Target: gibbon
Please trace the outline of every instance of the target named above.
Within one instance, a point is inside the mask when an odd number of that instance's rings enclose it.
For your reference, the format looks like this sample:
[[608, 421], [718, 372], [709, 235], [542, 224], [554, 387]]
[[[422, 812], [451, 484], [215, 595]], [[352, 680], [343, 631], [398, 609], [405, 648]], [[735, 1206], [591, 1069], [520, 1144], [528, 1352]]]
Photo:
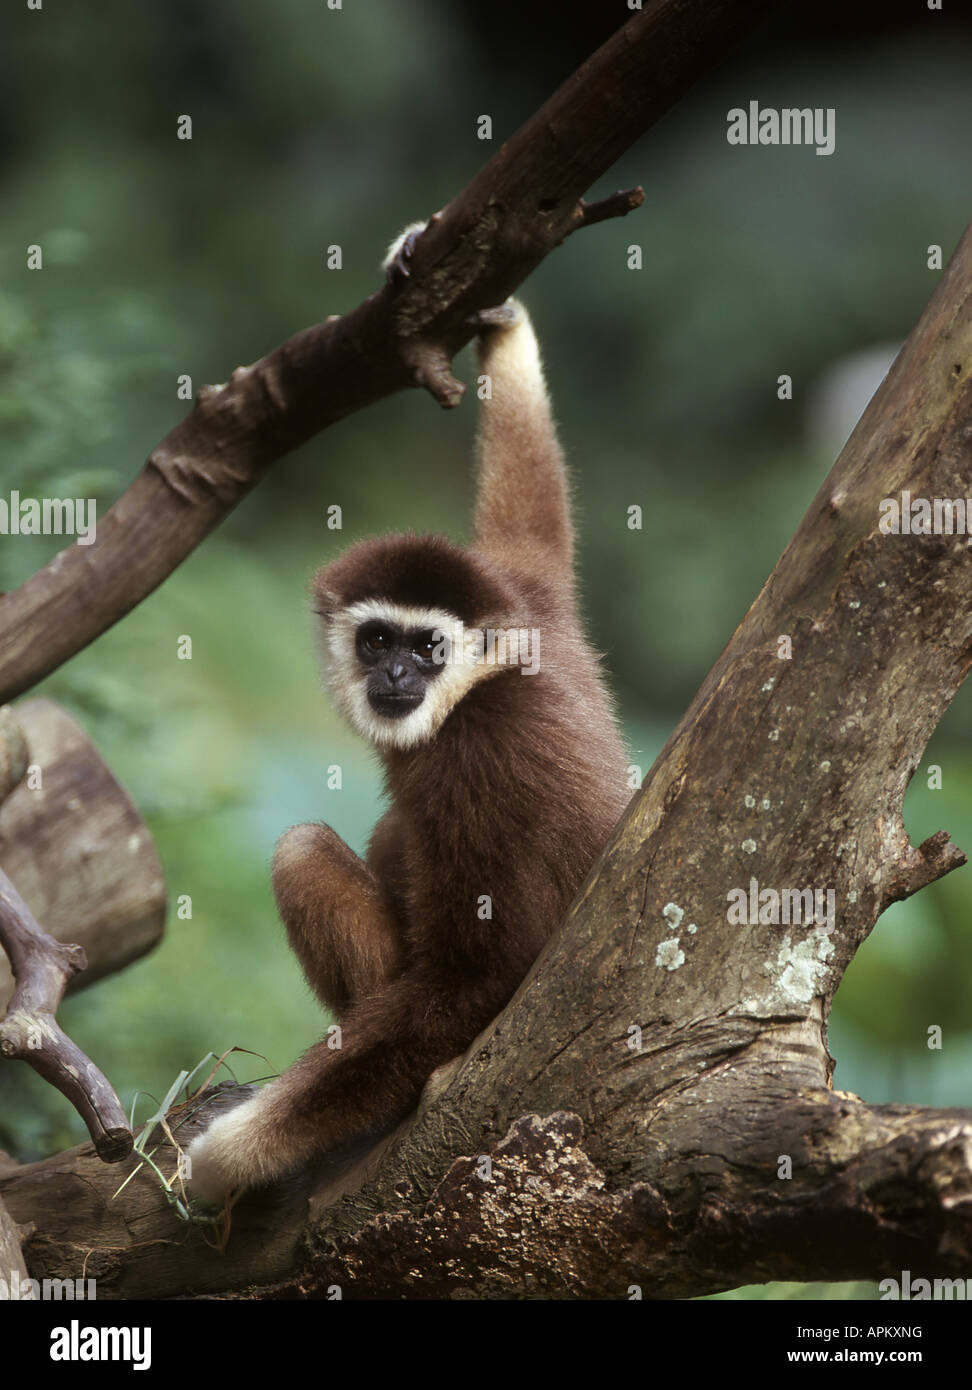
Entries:
[[[483, 379], [473, 548], [464, 549], [441, 537], [408, 533], [361, 541], [319, 572], [313, 582], [314, 607], [322, 620], [327, 682], [346, 719], [380, 753], [390, 805], [376, 826], [363, 861], [325, 824], [299, 824], [281, 836], [273, 862], [273, 886], [281, 918], [311, 987], [341, 1022], [341, 1047], [321, 1041], [254, 1097], [218, 1119], [190, 1145], [190, 1191], [213, 1202], [233, 1190], [269, 1184], [356, 1138], [388, 1131], [414, 1109], [433, 1070], [461, 1053], [507, 1004], [576, 895], [630, 797], [625, 753], [597, 659], [582, 630], [574, 578], [574, 536], [564, 467], [531, 323], [523, 307], [513, 300], [481, 316], [477, 354]], [[390, 261], [414, 232], [410, 227], [390, 252]]]

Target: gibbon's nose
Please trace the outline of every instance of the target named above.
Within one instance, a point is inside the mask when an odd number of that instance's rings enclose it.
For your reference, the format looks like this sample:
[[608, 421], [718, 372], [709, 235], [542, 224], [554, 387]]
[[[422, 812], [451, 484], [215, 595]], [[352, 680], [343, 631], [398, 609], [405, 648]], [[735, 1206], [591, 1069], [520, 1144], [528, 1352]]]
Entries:
[[387, 669], [387, 673], [389, 678], [392, 683], [397, 683], [405, 674], [405, 668], [400, 662], [392, 662]]

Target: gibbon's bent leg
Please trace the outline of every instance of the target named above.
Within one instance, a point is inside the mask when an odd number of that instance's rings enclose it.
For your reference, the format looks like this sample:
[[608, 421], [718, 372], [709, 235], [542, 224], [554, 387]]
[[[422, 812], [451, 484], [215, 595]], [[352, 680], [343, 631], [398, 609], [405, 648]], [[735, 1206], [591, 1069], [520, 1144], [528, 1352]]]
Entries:
[[273, 884], [278, 910], [287, 930], [290, 945], [297, 956], [310, 986], [327, 1007], [340, 1015], [355, 1001], [377, 993], [396, 975], [402, 961], [399, 933], [376, 879], [365, 863], [327, 825], [307, 823], [292, 827], [279, 840], [273, 861]]
[[[309, 983], [327, 1007], [342, 1015], [342, 1028], [359, 1013], [377, 1023], [384, 1035], [383, 1003], [401, 967], [401, 937], [373, 872], [328, 825], [308, 823], [293, 827], [281, 837], [273, 860], [273, 885], [279, 912]], [[234, 1186], [249, 1187], [280, 1176], [297, 1163], [319, 1152], [328, 1128], [306, 1094], [309, 1084], [323, 1080], [325, 1066], [346, 1055], [324, 1041], [315, 1045], [299, 1062], [245, 1103], [216, 1119], [189, 1147], [189, 1185], [194, 1196], [218, 1203]], [[367, 1116], [373, 1111], [356, 1091], [344, 1103]], [[335, 1131], [343, 1139], [348, 1131], [339, 1125]]]
[[191, 1170], [189, 1180], [193, 1195], [218, 1203], [232, 1190], [263, 1185], [281, 1178], [355, 1134], [364, 1135], [388, 1131], [417, 1104], [425, 1084], [437, 1067], [462, 1053], [473, 1036], [499, 1011], [512, 989], [486, 1000], [484, 991], [474, 1000], [430, 991], [417, 980], [403, 976], [391, 982], [382, 993], [353, 1005], [342, 1024], [342, 1046], [332, 1050], [325, 1039], [312, 1046], [293, 1066], [249, 1100], [219, 1118], [190, 1145]]

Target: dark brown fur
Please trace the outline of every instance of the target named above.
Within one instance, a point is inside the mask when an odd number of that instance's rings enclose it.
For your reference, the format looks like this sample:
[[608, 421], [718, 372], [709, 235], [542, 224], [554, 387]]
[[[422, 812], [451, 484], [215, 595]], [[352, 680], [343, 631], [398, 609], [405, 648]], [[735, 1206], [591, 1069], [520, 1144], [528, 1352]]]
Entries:
[[[316, 607], [327, 615], [369, 596], [449, 609], [470, 625], [536, 628], [541, 634], [541, 670], [532, 676], [504, 666], [482, 679], [454, 706], [433, 740], [411, 751], [382, 751], [390, 808], [376, 826], [364, 863], [326, 826], [298, 826], [283, 836], [274, 862], [274, 888], [282, 920], [311, 984], [343, 1024], [341, 1049], [318, 1043], [266, 1092], [258, 1119], [265, 1143], [275, 1151], [252, 1180], [275, 1174], [343, 1143], [355, 1133], [387, 1130], [413, 1109], [432, 1070], [462, 1052], [508, 1002], [578, 891], [626, 804], [626, 758], [597, 665], [580, 627], [572, 576], [572, 536], [563, 463], [539, 370], [511, 349], [510, 332], [533, 332], [527, 327], [486, 333], [481, 342], [481, 369], [493, 375], [493, 400], [482, 407], [476, 549], [465, 551], [440, 539], [411, 536], [364, 541], [319, 573], [314, 588]], [[492, 916], [482, 919], [478, 905], [488, 894]]]

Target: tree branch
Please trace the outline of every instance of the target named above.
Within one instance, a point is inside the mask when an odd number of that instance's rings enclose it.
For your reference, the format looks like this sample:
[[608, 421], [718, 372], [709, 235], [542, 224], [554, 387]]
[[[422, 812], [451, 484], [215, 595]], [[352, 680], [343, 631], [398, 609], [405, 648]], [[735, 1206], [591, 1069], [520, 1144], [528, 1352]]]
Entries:
[[60, 943], [43, 931], [5, 873], [0, 869], [0, 943], [9, 958], [17, 986], [0, 1026], [0, 1056], [24, 1061], [65, 1095], [84, 1120], [100, 1158], [109, 1163], [119, 1161], [131, 1151], [133, 1141], [122, 1106], [107, 1079], [58, 1026], [55, 1016], [69, 979], [86, 967], [86, 957], [81, 945]]

